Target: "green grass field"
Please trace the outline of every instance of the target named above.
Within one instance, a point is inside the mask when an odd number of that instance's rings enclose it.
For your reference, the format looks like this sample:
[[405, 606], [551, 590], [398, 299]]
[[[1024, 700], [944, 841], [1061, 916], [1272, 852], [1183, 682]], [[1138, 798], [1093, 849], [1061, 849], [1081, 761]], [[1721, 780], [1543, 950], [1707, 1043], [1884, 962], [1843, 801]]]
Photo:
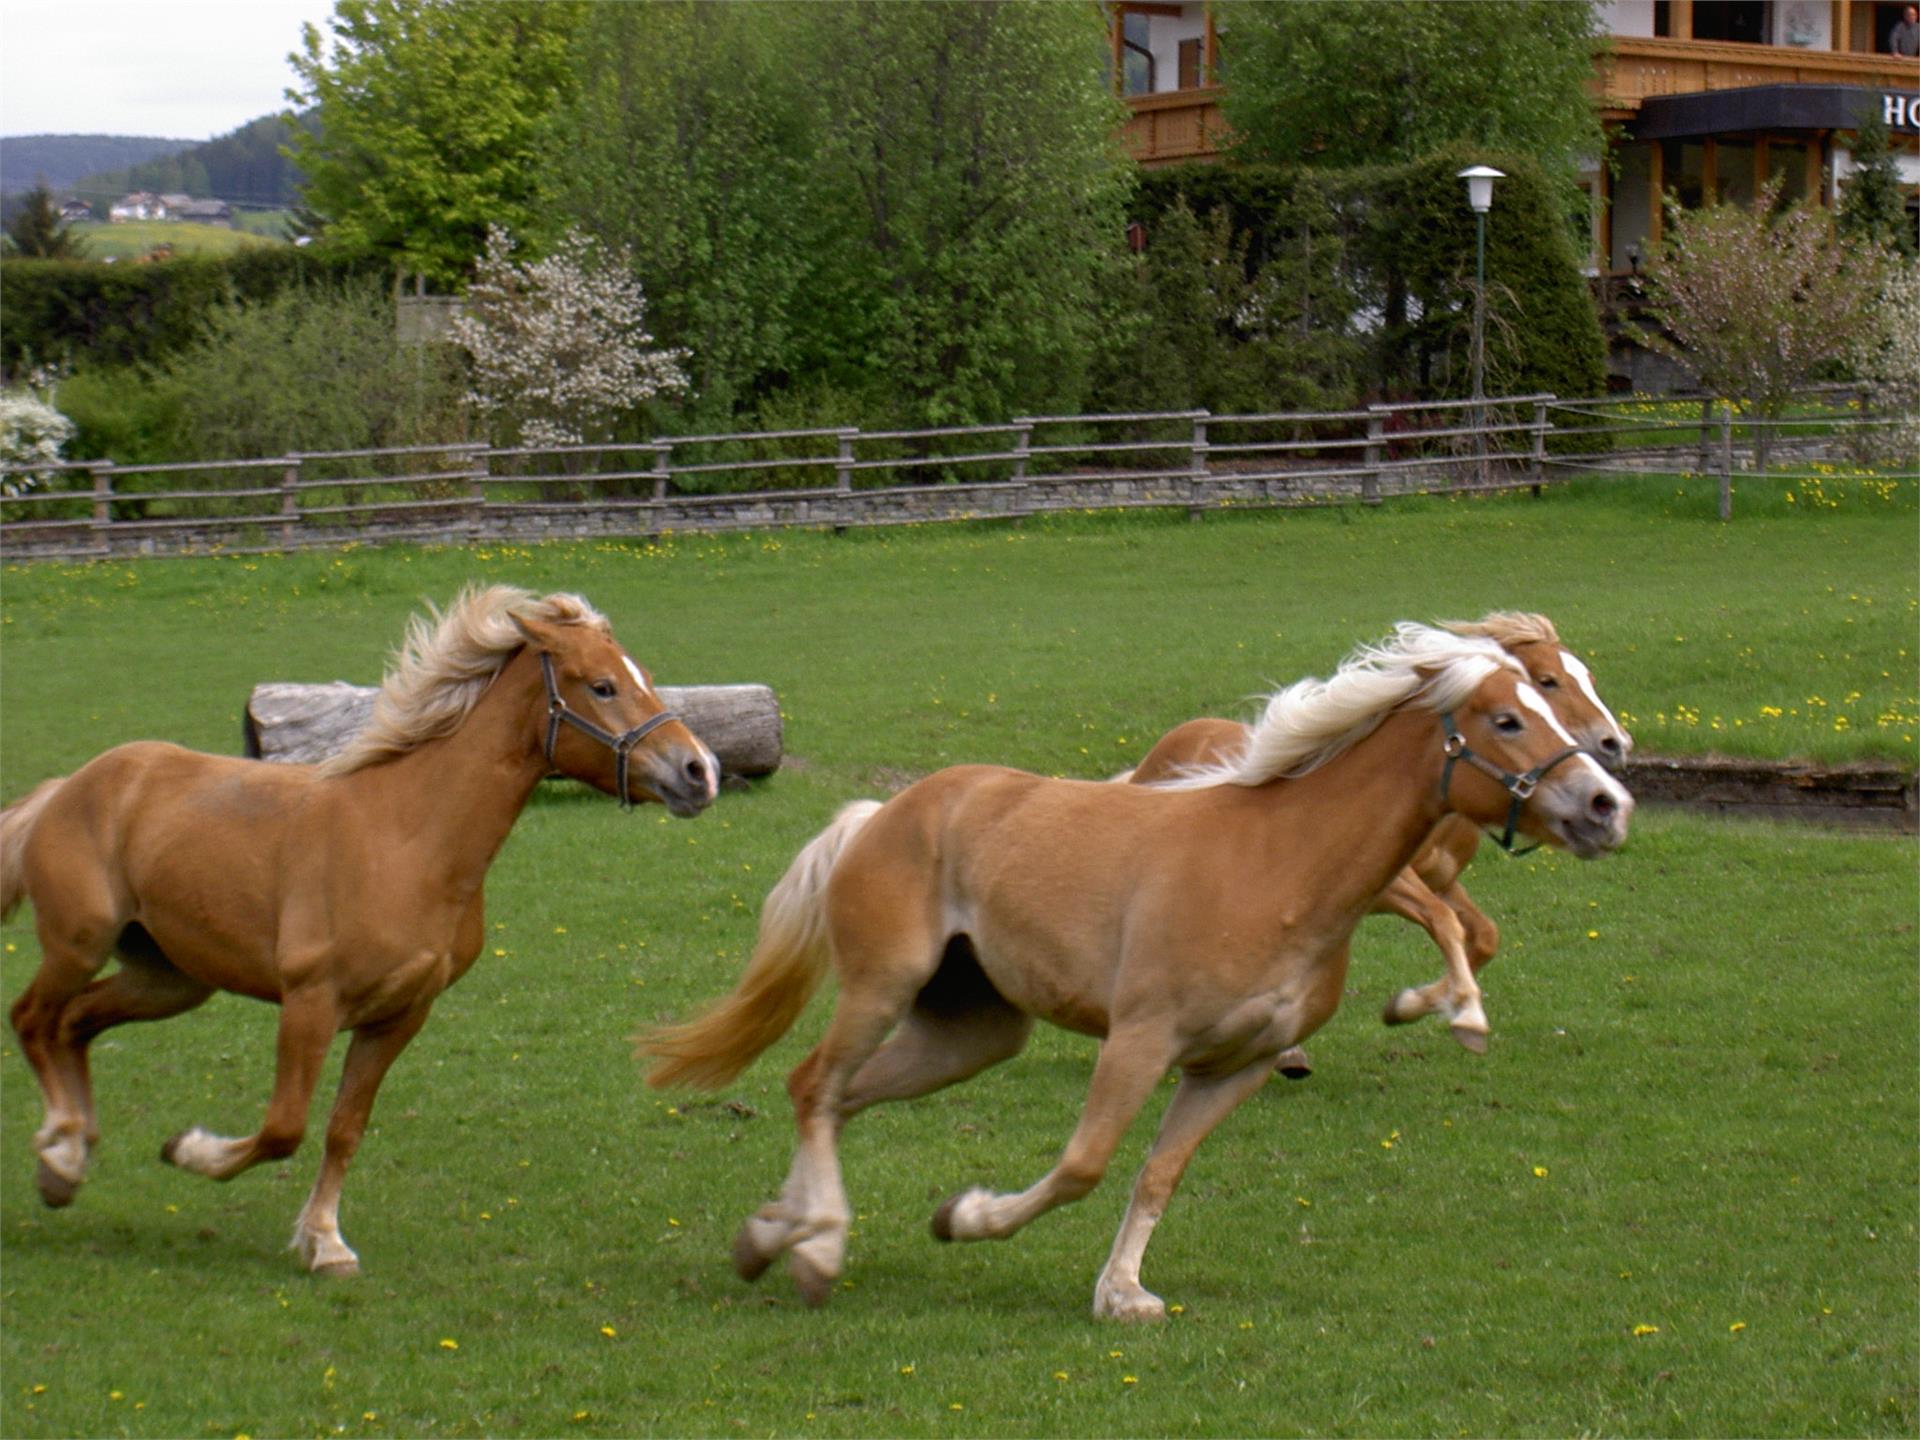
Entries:
[[116, 223], [89, 221], [73, 225], [73, 233], [86, 244], [86, 258], [96, 260], [113, 259], [123, 261], [147, 256], [159, 245], [170, 245], [177, 256], [198, 255], [221, 256], [256, 245], [284, 243], [281, 238], [244, 229], [230, 229], [220, 226], [174, 221], [135, 221]]
[[[1359, 931], [1349, 1003], [1313, 1041], [1314, 1078], [1269, 1084], [1203, 1146], [1148, 1255], [1145, 1280], [1181, 1311], [1147, 1332], [1093, 1323], [1090, 1292], [1156, 1115], [1142, 1116], [1103, 1188], [1000, 1246], [937, 1246], [926, 1227], [937, 1201], [966, 1184], [1025, 1185], [1050, 1165], [1079, 1111], [1093, 1046], [1056, 1032], [970, 1085], [859, 1117], [842, 1148], [856, 1219], [845, 1285], [823, 1313], [805, 1312], [778, 1269], [749, 1289], [726, 1264], [733, 1227], [776, 1188], [792, 1146], [782, 1076], [820, 1031], [825, 1005], [720, 1097], [644, 1091], [624, 1037], [723, 992], [743, 963], [764, 889], [839, 803], [947, 763], [985, 758], [1091, 777], [1126, 765], [1168, 724], [1333, 662], [1395, 620], [1525, 606], [1553, 614], [1648, 749], [1911, 758], [1920, 546], [1911, 491], [1854, 488], [1828, 507], [1751, 494], [1732, 527], [1713, 524], [1710, 483], [1347, 512], [1178, 519], [1078, 517], [1001, 527], [21, 568], [0, 575], [0, 792], [142, 735], [233, 752], [247, 689], [263, 678], [372, 680], [415, 603], [475, 578], [583, 591], [664, 683], [766, 680], [787, 712], [788, 763], [692, 824], [554, 785], [532, 804], [489, 878], [490, 952], [448, 996], [386, 1084], [341, 1213], [366, 1274], [318, 1283], [283, 1249], [316, 1149], [219, 1187], [156, 1163], [159, 1141], [186, 1125], [251, 1130], [271, 1083], [273, 1012], [228, 996], [161, 1026], [118, 1029], [94, 1047], [104, 1145], [73, 1209], [43, 1211], [31, 1186], [38, 1095], [9, 1038], [0, 1061], [0, 1432], [9, 1435], [1890, 1434], [1918, 1426], [1915, 884], [1913, 841], [1642, 812], [1627, 850], [1601, 863], [1488, 855], [1467, 879], [1506, 937], [1486, 985], [1494, 1049], [1476, 1059], [1432, 1026], [1386, 1031], [1373, 1017], [1392, 990], [1435, 973], [1424, 936], [1381, 917]], [[35, 963], [30, 923], [0, 934], [9, 998]]]

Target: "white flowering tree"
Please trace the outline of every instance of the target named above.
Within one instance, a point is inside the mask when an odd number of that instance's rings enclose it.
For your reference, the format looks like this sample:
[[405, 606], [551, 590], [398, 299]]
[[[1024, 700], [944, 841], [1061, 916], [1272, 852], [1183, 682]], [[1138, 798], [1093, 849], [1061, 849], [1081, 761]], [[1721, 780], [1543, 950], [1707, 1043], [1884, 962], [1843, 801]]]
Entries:
[[25, 389], [0, 390], [0, 464], [6, 467], [0, 477], [0, 495], [16, 496], [45, 481], [51, 467], [62, 460], [62, 449], [74, 432], [73, 423], [39, 395]]
[[499, 441], [537, 447], [578, 444], [606, 438], [616, 418], [656, 398], [687, 394], [686, 351], [656, 347], [647, 328], [644, 296], [624, 250], [609, 253], [583, 232], [570, 231], [546, 258], [526, 263], [515, 258], [516, 244], [504, 229], [493, 227], [452, 331], [472, 363], [467, 403]]
[[1866, 458], [1888, 458], [1909, 467], [1920, 454], [1920, 263], [1901, 260], [1893, 262], [1876, 311], [1879, 324], [1859, 330], [1848, 358], [1856, 378], [1861, 382], [1870, 414], [1892, 422], [1888, 431], [1866, 430], [1863, 435]]

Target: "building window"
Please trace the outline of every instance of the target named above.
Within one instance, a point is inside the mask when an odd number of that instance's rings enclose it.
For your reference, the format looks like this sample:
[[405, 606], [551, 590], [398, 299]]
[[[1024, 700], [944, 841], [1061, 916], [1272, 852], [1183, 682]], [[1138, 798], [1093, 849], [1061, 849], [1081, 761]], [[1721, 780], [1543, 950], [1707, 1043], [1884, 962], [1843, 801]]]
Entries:
[[1679, 205], [1687, 209], [1697, 209], [1704, 203], [1706, 147], [1703, 142], [1671, 140], [1663, 142], [1662, 167], [1663, 188], [1674, 196]]
[[1206, 83], [1204, 75], [1204, 38], [1192, 38], [1178, 41], [1178, 87], [1183, 90], [1199, 88]]
[[1123, 15], [1123, 92], [1128, 96], [1150, 94], [1156, 89], [1155, 61], [1149, 46], [1149, 16], [1140, 13], [1128, 12]]
[[1757, 147], [1751, 139], [1719, 139], [1715, 146], [1715, 185], [1718, 202], [1751, 207], [1755, 194], [1755, 173]]
[[1767, 7], [1762, 0], [1696, 0], [1693, 10], [1692, 35], [1693, 39], [1756, 44], [1767, 43]]
[[1768, 179], [1779, 179], [1782, 183], [1778, 202], [1784, 206], [1809, 199], [1809, 147], [1806, 143], [1775, 140], [1768, 145]]

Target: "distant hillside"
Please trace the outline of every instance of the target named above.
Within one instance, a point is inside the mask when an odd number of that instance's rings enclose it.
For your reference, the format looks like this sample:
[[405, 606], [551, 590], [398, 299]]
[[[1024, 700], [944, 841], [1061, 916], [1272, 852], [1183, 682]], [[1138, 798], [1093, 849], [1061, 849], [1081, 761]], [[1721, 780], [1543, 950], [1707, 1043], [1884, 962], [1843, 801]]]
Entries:
[[[102, 206], [131, 191], [189, 194], [197, 198], [217, 198], [237, 207], [285, 209], [296, 205], [301, 177], [297, 167], [280, 153], [281, 146], [289, 143], [292, 127], [278, 114], [258, 118], [217, 139], [179, 149], [176, 153], [86, 174], [68, 189], [95, 206], [97, 215]], [[293, 124], [310, 127], [317, 122], [310, 117], [301, 117]]]
[[54, 191], [66, 191], [83, 177], [103, 171], [134, 166], [193, 146], [192, 140], [108, 135], [42, 135], [0, 137], [0, 195], [24, 192], [44, 180]]

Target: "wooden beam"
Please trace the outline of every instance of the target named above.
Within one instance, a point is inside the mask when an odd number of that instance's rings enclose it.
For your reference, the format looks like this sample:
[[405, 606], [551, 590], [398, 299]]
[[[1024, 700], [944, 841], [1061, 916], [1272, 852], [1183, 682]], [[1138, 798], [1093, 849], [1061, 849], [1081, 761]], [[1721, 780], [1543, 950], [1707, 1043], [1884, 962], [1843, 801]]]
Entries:
[[1669, 13], [1669, 21], [1672, 32], [1672, 38], [1685, 39], [1693, 39], [1693, 0], [1670, 0]]

